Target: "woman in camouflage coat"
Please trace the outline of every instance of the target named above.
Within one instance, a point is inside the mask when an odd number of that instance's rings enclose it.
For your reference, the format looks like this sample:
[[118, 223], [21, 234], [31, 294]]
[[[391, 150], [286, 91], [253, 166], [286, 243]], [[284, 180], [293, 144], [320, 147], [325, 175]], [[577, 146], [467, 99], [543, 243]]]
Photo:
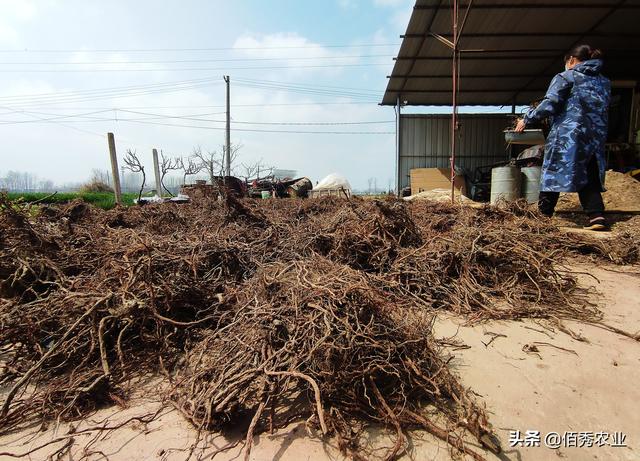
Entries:
[[551, 117], [551, 129], [546, 141], [540, 191], [539, 208], [544, 215], [552, 216], [559, 197], [559, 192], [578, 192], [582, 206], [590, 221], [586, 228], [594, 230], [606, 230], [606, 223], [604, 217], [604, 206], [601, 194], [604, 190], [604, 183], [606, 162], [605, 155], [605, 146], [608, 124], [608, 110], [610, 98], [610, 81], [600, 73], [603, 65], [602, 52], [587, 45], [579, 45], [565, 56], [565, 71], [556, 75], [553, 79], [542, 102], [535, 108], [528, 111], [518, 123], [515, 131], [522, 131], [528, 123]]

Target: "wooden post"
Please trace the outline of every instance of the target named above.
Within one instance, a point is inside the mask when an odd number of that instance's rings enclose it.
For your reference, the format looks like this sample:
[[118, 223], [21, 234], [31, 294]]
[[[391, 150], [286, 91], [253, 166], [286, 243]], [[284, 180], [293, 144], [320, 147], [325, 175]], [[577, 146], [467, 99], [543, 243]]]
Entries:
[[111, 165], [113, 181], [113, 186], [115, 194], [115, 201], [117, 205], [122, 205], [122, 199], [121, 188], [118, 165], [117, 158], [114, 135], [113, 133], [107, 133], [108, 140], [108, 144], [109, 148]]
[[230, 128], [230, 77], [225, 75], [224, 79], [226, 83], [226, 141], [225, 164], [226, 165], [225, 172], [225, 176], [229, 177], [231, 174], [231, 151]]
[[396, 184], [395, 191], [397, 197], [401, 197], [402, 182], [401, 179], [401, 167], [400, 163], [401, 159], [401, 97], [401, 93], [397, 93], [396, 116], [396, 151], [395, 180]]
[[162, 187], [158, 155], [157, 148], [152, 150], [153, 157], [154, 169], [156, 188], [156, 195], [161, 198], [162, 196]]

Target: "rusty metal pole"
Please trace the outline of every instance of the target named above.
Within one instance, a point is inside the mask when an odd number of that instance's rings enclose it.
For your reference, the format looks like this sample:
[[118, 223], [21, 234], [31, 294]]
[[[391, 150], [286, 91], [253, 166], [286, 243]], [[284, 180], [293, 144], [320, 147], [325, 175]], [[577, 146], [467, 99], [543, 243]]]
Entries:
[[451, 178], [451, 198], [452, 204], [455, 203], [455, 171], [456, 149], [456, 141], [458, 125], [457, 114], [458, 71], [459, 73], [458, 64], [458, 0], [453, 0], [452, 6], [453, 46], [452, 73], [452, 115], [451, 138], [450, 174]]

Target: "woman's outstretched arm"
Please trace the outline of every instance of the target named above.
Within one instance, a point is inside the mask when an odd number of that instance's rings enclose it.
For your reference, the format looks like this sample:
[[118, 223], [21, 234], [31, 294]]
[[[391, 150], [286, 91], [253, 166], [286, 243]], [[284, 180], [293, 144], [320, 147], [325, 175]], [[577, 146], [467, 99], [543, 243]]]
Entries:
[[565, 104], [573, 84], [560, 73], [553, 78], [544, 98], [538, 106], [530, 110], [525, 114], [524, 119], [525, 125], [533, 121], [540, 121], [547, 117], [557, 115]]

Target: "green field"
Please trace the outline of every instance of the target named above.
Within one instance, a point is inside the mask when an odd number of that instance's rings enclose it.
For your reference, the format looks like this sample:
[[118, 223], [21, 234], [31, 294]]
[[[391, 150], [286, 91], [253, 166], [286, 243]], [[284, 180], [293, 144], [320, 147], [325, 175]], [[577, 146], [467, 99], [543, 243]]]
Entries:
[[[105, 209], [112, 209], [115, 205], [115, 197], [113, 193], [105, 192], [92, 192], [80, 193], [67, 192], [63, 193], [57, 193], [53, 196], [49, 193], [7, 193], [10, 200], [20, 200], [24, 202], [32, 202], [40, 200], [42, 204], [62, 204], [67, 203], [75, 199], [79, 198], [98, 207]], [[133, 204], [133, 200], [137, 198], [137, 194], [133, 193], [123, 193], [123, 203], [127, 206]]]

